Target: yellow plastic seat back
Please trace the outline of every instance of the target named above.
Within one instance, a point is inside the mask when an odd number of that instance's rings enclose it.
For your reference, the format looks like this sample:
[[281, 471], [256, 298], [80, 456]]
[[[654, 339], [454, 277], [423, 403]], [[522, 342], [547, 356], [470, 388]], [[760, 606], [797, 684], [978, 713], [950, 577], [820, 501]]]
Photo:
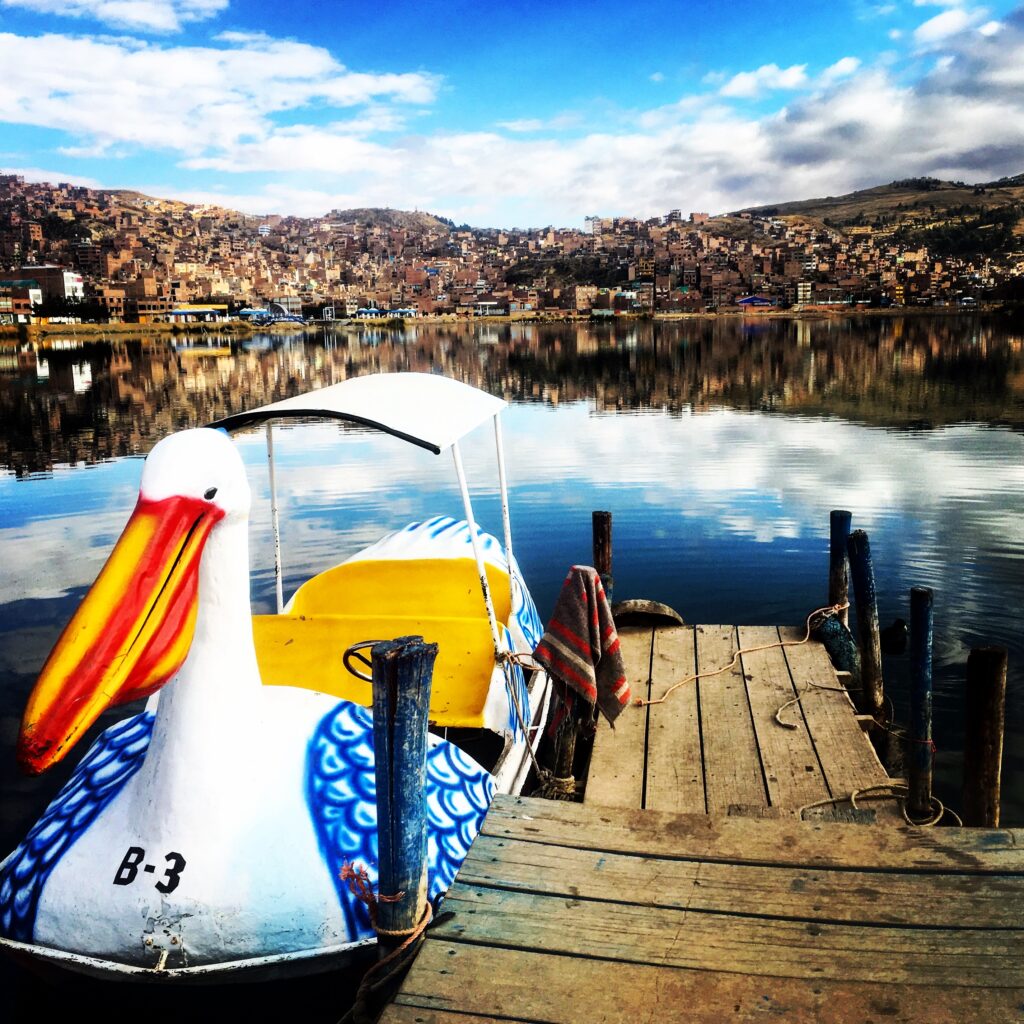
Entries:
[[[360, 641], [393, 639], [405, 635], [420, 635], [439, 646], [433, 674], [430, 721], [439, 726], [481, 728], [494, 665], [493, 642], [474, 560], [466, 558], [355, 561], [339, 565], [309, 580], [297, 591], [287, 614], [253, 616], [255, 642], [261, 676], [265, 684], [294, 686], [320, 691], [367, 706], [372, 703], [371, 686], [345, 670], [342, 658], [347, 647]], [[510, 614], [510, 585], [508, 573], [488, 564], [488, 580], [498, 620], [506, 624]]]
[[[429, 614], [450, 617], [487, 618], [475, 561], [470, 558], [365, 560], [344, 563], [317, 575], [301, 586], [295, 593], [291, 609], [291, 614], [362, 614], [403, 616]], [[485, 567], [498, 622], [507, 623], [511, 609], [509, 575], [502, 570], [489, 564]]]
[[405, 635], [422, 635], [426, 641], [438, 643], [438, 655], [434, 667], [430, 707], [430, 721], [438, 726], [483, 728], [483, 711], [494, 666], [493, 644], [487, 619], [423, 616], [321, 615], [309, 616], [286, 614], [253, 616], [254, 636], [261, 678], [266, 685], [288, 685], [320, 691], [367, 706], [372, 704], [371, 685], [348, 673], [342, 662], [345, 648], [359, 641], [392, 639]]

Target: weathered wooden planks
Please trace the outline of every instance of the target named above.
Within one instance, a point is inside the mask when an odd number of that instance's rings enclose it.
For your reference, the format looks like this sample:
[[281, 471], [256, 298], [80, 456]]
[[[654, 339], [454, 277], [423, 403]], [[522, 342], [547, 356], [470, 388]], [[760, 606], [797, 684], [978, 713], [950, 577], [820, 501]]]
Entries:
[[987, 990], [950, 984], [938, 989], [874, 983], [817, 980], [813, 982], [719, 972], [672, 969], [599, 960], [575, 959], [535, 952], [472, 946], [429, 939], [420, 953], [415, 966], [382, 1024], [474, 1024], [486, 1020], [546, 1022], [553, 1024], [662, 1024], [721, 1024], [722, 1020], [744, 1024], [751, 1021], [782, 1020], [795, 1024], [848, 1024], [855, 1021], [927, 1022], [931, 1024], [962, 1024], [967, 1021], [1012, 1021], [1019, 1018], [1024, 989]]
[[789, 978], [870, 981], [939, 986], [956, 978], [960, 984], [993, 988], [1024, 987], [1024, 931], [948, 928], [886, 927], [699, 912], [683, 909], [548, 896], [457, 884], [451, 889], [444, 908], [456, 915], [433, 929], [436, 938], [501, 948], [530, 949], [567, 956], [601, 958], [609, 961]]
[[664, 813], [500, 797], [494, 803], [444, 906], [454, 915], [433, 928], [387, 1016], [391, 1024], [443, 1024], [491, 1020], [580, 1024], [623, 1021], [748, 1022], [772, 1018], [803, 1024], [871, 1020], [938, 1022], [1016, 1020], [1024, 1003], [1024, 832], [886, 827], [863, 828], [783, 819], [749, 819]]
[[[741, 655], [741, 660], [770, 804], [796, 811], [803, 806], [830, 796], [813, 742], [799, 705], [789, 710], [795, 729], [782, 728], [774, 719], [778, 709], [796, 696], [784, 650], [778, 646]], [[780, 638], [777, 627], [738, 627], [740, 648], [753, 648], [778, 643]]]
[[[725, 673], [699, 681], [701, 725], [707, 813], [725, 813], [731, 804], [755, 807], [768, 804], [763, 774], [743, 673], [738, 663]], [[736, 626], [696, 626], [696, 643], [698, 662], [704, 672], [729, 665], [738, 649]]]
[[[644, 807], [660, 811], [702, 813], [706, 810], [698, 691], [696, 682], [688, 682], [676, 689], [665, 703], [648, 707], [647, 780]], [[674, 627], [655, 630], [651, 672], [651, 696], [655, 700], [674, 684], [697, 671], [693, 627]]]
[[[629, 705], [619, 716], [613, 730], [602, 720], [596, 735], [587, 782], [587, 799], [607, 806], [643, 807], [645, 782], [647, 709]], [[650, 663], [653, 632], [650, 628], [622, 630], [619, 635], [626, 674], [633, 696], [647, 698], [650, 690]]]
[[[481, 835], [472, 846], [459, 875], [461, 884], [579, 899], [629, 902], [638, 905], [768, 917], [789, 917], [811, 921], [932, 927], [1015, 928], [1024, 926], [1019, 916], [1024, 903], [1024, 875], [929, 875], [924, 881], [919, 874], [798, 865], [770, 865], [618, 854], [602, 850], [580, 849]], [[775, 835], [785, 837], [788, 831], [779, 829]]]
[[480, 829], [483, 835], [633, 855], [770, 865], [847, 867], [859, 864], [882, 870], [928, 873], [1024, 875], [1024, 829], [973, 830], [969, 829], [925, 829], [903, 826], [879, 828], [837, 827], [827, 822], [676, 815], [497, 795]]
[[[887, 776], [870, 743], [865, 741], [852, 704], [826, 657], [822, 658], [815, 644], [785, 647], [785, 655], [796, 692], [800, 695], [800, 706], [795, 705], [782, 714], [783, 720], [796, 721], [802, 713], [811, 735], [825, 776], [825, 780], [832, 796], [846, 795], [854, 789], [864, 788], [886, 782]], [[804, 636], [804, 629], [781, 627], [779, 633], [782, 640], [799, 640]], [[828, 691], [820, 686], [834, 687]]]
[[[599, 723], [585, 797], [588, 804], [689, 813], [721, 813], [735, 807], [756, 815], [764, 808], [794, 816], [808, 805], [888, 781], [845, 693], [820, 689], [811, 685], [840, 686], [823, 647], [816, 643], [782, 647], [779, 642], [801, 638], [803, 630], [772, 627], [699, 626], [623, 631], [623, 650], [634, 695], [660, 697], [677, 682], [699, 670], [703, 677], [673, 690], [664, 703], [624, 712], [614, 731]], [[864, 805], [891, 824], [900, 817], [896, 803], [874, 800]], [[726, 669], [740, 648], [768, 648], [742, 654], [737, 664]], [[799, 698], [780, 715], [790, 729], [775, 720], [780, 707]], [[808, 812], [817, 817], [832, 812], [832, 808]]]

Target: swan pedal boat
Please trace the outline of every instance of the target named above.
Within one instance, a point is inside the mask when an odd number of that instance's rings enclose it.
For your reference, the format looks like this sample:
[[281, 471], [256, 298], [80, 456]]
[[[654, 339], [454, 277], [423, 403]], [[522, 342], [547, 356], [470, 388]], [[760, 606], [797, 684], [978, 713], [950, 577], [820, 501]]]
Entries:
[[[40, 773], [62, 759], [106, 707], [147, 698], [145, 708], [103, 731], [25, 839], [0, 865], [0, 948], [22, 960], [106, 978], [224, 982], [301, 975], [349, 964], [376, 942], [366, 911], [339, 877], [344, 862], [362, 865], [376, 882], [377, 848], [371, 688], [345, 656], [362, 642], [418, 634], [440, 646], [433, 674], [427, 766], [428, 896], [436, 902], [452, 882], [495, 792], [520, 793], [547, 714], [551, 686], [544, 672], [527, 673], [505, 654], [534, 650], [543, 629], [512, 553], [500, 419], [505, 402], [453, 379], [404, 372], [360, 377], [169, 436], [154, 446], [143, 468], [138, 504], [105, 566], [54, 647], [28, 700], [17, 755], [26, 771]], [[408, 525], [306, 582], [284, 604], [271, 423], [292, 418], [332, 419], [372, 427], [437, 454], [451, 450], [465, 517], [437, 517]], [[267, 428], [278, 614], [251, 615], [248, 553], [249, 485], [229, 432], [261, 424]], [[504, 545], [477, 527], [458, 445], [461, 437], [492, 419], [503, 513]]]

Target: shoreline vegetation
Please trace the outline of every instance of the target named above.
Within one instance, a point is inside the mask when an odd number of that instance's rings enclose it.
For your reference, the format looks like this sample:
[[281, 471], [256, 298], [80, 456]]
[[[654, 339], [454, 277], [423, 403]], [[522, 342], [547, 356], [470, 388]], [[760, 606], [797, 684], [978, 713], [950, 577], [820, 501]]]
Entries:
[[970, 316], [1012, 311], [1004, 303], [983, 305], [970, 309], [962, 309], [955, 306], [841, 307], [764, 308], [753, 310], [728, 309], [713, 311], [639, 313], [624, 313], [613, 316], [596, 316], [568, 311], [552, 312], [525, 312], [491, 316], [427, 315], [404, 319], [400, 318], [365, 320], [310, 321], [303, 323], [286, 322], [262, 326], [239, 320], [179, 323], [56, 323], [0, 325], [0, 338], [33, 341], [51, 336], [91, 338], [112, 335], [164, 334], [173, 335], [206, 332], [217, 335], [234, 334], [241, 336], [270, 333], [297, 333], [329, 326], [345, 330], [358, 330], [364, 327], [398, 327], [421, 324], [528, 323], [546, 324], [569, 323], [603, 324], [633, 321], [676, 322], [711, 320], [823, 320], [862, 317], [898, 318], [903, 317]]

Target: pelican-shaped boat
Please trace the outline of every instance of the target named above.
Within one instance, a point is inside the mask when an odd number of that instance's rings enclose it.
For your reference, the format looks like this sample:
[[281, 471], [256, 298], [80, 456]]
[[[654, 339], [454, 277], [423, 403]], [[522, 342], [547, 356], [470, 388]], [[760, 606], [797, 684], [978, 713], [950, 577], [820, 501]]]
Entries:
[[[145, 461], [137, 505], [111, 556], [46, 661], [24, 714], [17, 756], [26, 770], [38, 774], [62, 759], [106, 707], [147, 698], [145, 707], [102, 733], [20, 846], [0, 864], [0, 948], [35, 960], [105, 977], [229, 979], [308, 972], [335, 966], [375, 939], [365, 910], [339, 878], [344, 862], [359, 864], [375, 879], [377, 842], [370, 685], [350, 656], [370, 641], [417, 633], [439, 644], [431, 699], [427, 783], [429, 897], [437, 899], [455, 875], [494, 792], [521, 790], [547, 709], [549, 680], [538, 672], [527, 678], [509, 653], [534, 649], [542, 628], [512, 554], [498, 399], [448, 378], [419, 374], [384, 374], [359, 378], [244, 413], [161, 440]], [[452, 450], [465, 519], [440, 517], [409, 525], [307, 582], [284, 604], [274, 472], [273, 420], [324, 417], [371, 426], [438, 454]], [[249, 485], [229, 431], [266, 423], [275, 538], [278, 614], [251, 615], [248, 548]], [[464, 434], [494, 419], [505, 546], [476, 526], [458, 444]]]

